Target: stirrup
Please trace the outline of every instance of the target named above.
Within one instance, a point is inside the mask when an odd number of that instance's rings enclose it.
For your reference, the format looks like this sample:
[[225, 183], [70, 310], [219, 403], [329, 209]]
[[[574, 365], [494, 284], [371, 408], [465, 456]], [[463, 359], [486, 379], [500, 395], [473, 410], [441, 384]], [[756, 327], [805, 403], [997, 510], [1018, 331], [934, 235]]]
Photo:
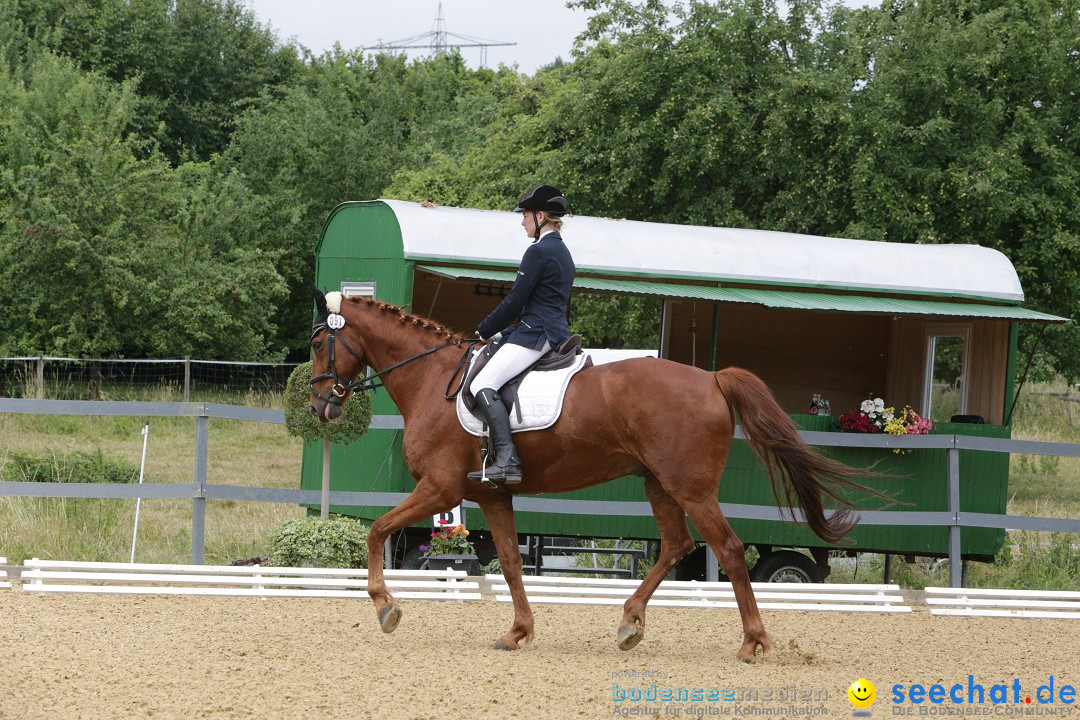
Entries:
[[492, 488], [496, 488], [500, 485], [515, 485], [521, 483], [521, 473], [520, 466], [515, 467], [511, 466], [505, 468], [497, 465], [492, 465], [490, 469], [494, 470], [494, 473], [488, 474], [489, 467], [485, 465], [482, 470], [468, 473], [468, 478], [472, 480], [477, 480], [487, 487]]

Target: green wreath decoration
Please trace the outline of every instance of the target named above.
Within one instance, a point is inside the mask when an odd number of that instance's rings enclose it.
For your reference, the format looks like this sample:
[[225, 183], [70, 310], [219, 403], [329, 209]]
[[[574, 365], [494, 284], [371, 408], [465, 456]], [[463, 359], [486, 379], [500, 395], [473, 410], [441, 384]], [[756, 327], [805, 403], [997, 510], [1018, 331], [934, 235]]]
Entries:
[[283, 398], [284, 416], [287, 432], [292, 436], [311, 441], [326, 439], [338, 444], [348, 444], [361, 438], [370, 426], [372, 415], [371, 399], [367, 393], [353, 393], [343, 405], [343, 413], [339, 418], [327, 423], [322, 423], [311, 415], [308, 409], [310, 402], [310, 380], [312, 376], [312, 365], [310, 361], [297, 366], [289, 376]]

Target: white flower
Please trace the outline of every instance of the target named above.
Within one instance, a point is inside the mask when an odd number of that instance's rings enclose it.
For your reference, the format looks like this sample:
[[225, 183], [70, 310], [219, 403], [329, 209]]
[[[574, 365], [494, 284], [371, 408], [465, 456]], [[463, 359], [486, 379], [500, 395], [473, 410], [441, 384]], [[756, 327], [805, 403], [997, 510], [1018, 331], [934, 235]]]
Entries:
[[863, 414], [870, 415], [874, 410], [874, 405], [873, 401], [869, 400], [863, 400], [860, 406], [860, 410]]
[[885, 407], [884, 402], [882, 398], [875, 398], [873, 403], [875, 410], [879, 412], [883, 411]]

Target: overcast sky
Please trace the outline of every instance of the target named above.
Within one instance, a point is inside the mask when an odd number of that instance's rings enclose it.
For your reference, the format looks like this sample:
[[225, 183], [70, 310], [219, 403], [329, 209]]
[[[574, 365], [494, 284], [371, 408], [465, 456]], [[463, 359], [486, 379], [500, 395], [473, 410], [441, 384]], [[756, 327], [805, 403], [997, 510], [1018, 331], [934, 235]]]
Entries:
[[[242, 0], [263, 24], [270, 24], [283, 42], [292, 39], [319, 55], [339, 41], [346, 50], [433, 33], [440, 0]], [[564, 0], [443, 0], [442, 6], [446, 32], [494, 42], [515, 43], [511, 46], [486, 47], [486, 66], [517, 64], [520, 71], [530, 74], [559, 57], [569, 61], [573, 39], [585, 29], [588, 13], [567, 8]], [[482, 51], [478, 48], [462, 48], [461, 53], [470, 67], [480, 66]], [[848, 6], [863, 6], [871, 0], [843, 0]], [[430, 38], [424, 37], [414, 44], [429, 44]], [[449, 37], [450, 43], [470, 41]], [[412, 50], [411, 53], [426, 54], [425, 50]]]

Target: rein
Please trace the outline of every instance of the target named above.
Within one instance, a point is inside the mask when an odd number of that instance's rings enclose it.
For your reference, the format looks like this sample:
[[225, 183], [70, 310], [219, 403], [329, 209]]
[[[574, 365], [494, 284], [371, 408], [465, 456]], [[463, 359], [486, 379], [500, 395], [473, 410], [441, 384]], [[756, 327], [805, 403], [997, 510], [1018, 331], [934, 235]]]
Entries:
[[338, 337], [336, 330], [325, 323], [313, 326], [312, 338], [323, 329], [327, 329], [329, 361], [327, 372], [312, 378], [309, 382], [309, 386], [328, 378], [333, 380], [334, 384], [331, 388], [331, 397], [325, 397], [312, 387], [311, 392], [317, 397], [329, 403], [341, 405], [341, 400], [347, 392], [373, 390], [385, 386], [379, 378], [396, 369], [443, 349], [454, 346], [460, 346], [461, 340], [450, 341], [423, 351], [371, 375], [345, 382], [335, 369], [335, 343], [338, 339], [360, 364], [362, 369], [368, 365], [363, 358], [353, 350], [343, 336]]
[[[467, 373], [463, 370], [474, 347], [482, 341], [478, 340], [472, 340], [466, 347], [461, 357], [457, 363], [449, 379], [444, 393], [444, 397], [447, 401], [451, 401], [461, 392], [464, 387]], [[454, 380], [458, 375], [460, 371], [461, 379], [456, 388], [452, 393], [450, 388], [454, 385]]]

